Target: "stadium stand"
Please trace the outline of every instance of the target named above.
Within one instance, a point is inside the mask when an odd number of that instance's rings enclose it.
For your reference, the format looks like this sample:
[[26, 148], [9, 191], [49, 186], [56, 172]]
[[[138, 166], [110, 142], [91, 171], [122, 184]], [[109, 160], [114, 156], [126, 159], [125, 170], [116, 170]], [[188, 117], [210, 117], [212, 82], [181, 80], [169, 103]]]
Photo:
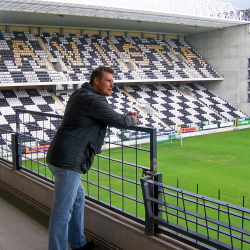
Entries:
[[[6, 143], [5, 141], [11, 141], [11, 134], [16, 131], [16, 121], [15, 108], [19, 108], [36, 111], [43, 112], [55, 112], [61, 108], [50, 95], [47, 90], [35, 89], [27, 89], [19, 91], [15, 90], [4, 90], [0, 91], [0, 122], [1, 140], [2, 145]], [[54, 125], [54, 121], [50, 122], [47, 118], [43, 118], [40, 116], [26, 116], [25, 114], [20, 116], [21, 121], [25, 123], [25, 127], [23, 124], [20, 128], [20, 131], [24, 133], [22, 140], [24, 142], [30, 142], [34, 140], [34, 136], [42, 140], [52, 139], [51, 129], [55, 129]], [[45, 133], [42, 132], [43, 129]]]
[[[0, 83], [24, 83], [53, 82], [62, 81], [62, 75], [57, 72], [50, 63], [52, 69], [47, 66], [50, 59], [55, 59], [60, 62], [67, 81], [88, 81], [92, 70], [101, 65], [109, 65], [115, 69], [114, 79], [128, 82], [122, 87], [114, 86], [112, 96], [107, 98], [108, 102], [117, 112], [125, 114], [130, 111], [137, 111], [140, 116], [140, 126], [152, 126], [159, 129], [163, 127], [211, 122], [215, 122], [222, 119], [232, 120], [236, 117], [247, 117], [239, 110], [220, 98], [198, 83], [183, 84], [178, 87], [172, 83], [166, 84], [147, 84], [131, 85], [128, 80], [148, 79], [152, 80], [163, 79], [173, 79], [208, 78], [220, 78], [220, 76], [186, 41], [174, 39], [161, 40], [156, 38], [128, 37], [124, 36], [112, 36], [108, 38], [92, 35], [45, 33], [41, 37], [27, 32], [6, 32], [0, 31]], [[10, 135], [16, 130], [15, 123], [15, 108], [22, 108], [36, 111], [60, 113], [66, 105], [71, 93], [59, 92], [54, 98], [47, 90], [35, 89], [21, 90], [0, 90], [0, 128], [1, 134], [0, 143], [4, 144], [6, 140], [10, 140]], [[27, 122], [25, 115], [21, 118], [27, 123], [21, 128], [25, 133], [23, 140], [28, 143], [37, 135], [42, 140], [52, 138], [52, 135], [48, 132], [51, 127], [55, 128], [59, 126], [57, 121], [38, 120], [35, 116]], [[46, 138], [42, 137], [42, 129]], [[54, 99], [58, 99], [59, 105]]]
[[2, 31], [0, 33], [0, 74], [0, 83], [23, 83], [48, 82], [61, 81], [61, 78], [56, 70], [48, 70], [45, 65], [46, 55], [37, 40], [34, 34], [32, 34], [25, 32], [14, 32], [6, 33]]

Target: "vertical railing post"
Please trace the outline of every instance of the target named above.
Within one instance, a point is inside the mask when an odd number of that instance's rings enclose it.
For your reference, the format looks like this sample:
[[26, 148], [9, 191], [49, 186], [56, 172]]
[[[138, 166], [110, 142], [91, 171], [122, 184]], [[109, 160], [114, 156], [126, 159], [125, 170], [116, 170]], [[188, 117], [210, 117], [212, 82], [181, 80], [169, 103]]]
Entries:
[[17, 138], [16, 134], [12, 134], [11, 137], [11, 143], [12, 149], [11, 147], [12, 153], [12, 158], [13, 166], [13, 170], [17, 170], [18, 169], [17, 158], [17, 143], [16, 136]]
[[[154, 202], [153, 207], [154, 205], [153, 211], [154, 215], [158, 217], [158, 218], [162, 218], [162, 211], [159, 209], [163, 206], [160, 204], [162, 201], [162, 195], [164, 195], [163, 192], [163, 188], [158, 185], [153, 185], [153, 197], [159, 202]], [[156, 173], [158, 174], [154, 175], [154, 181], [161, 183], [162, 183], [162, 173]], [[154, 223], [154, 231], [157, 232], [158, 230], [158, 224]]]
[[[156, 181], [162, 183], [162, 175], [163, 174], [159, 173], [153, 176], [146, 176], [142, 178], [141, 179], [141, 185], [144, 203], [145, 209], [145, 230], [146, 234], [153, 235], [158, 232], [158, 224], [154, 222], [154, 220], [152, 217], [153, 215], [159, 218], [162, 218], [162, 213], [160, 209], [161, 208], [162, 194], [162, 189], [159, 185], [154, 185], [154, 182], [150, 183], [145, 180], [149, 179], [153, 179], [153, 181]], [[148, 199], [151, 197], [158, 201], [159, 202], [153, 202]]]
[[158, 226], [154, 221], [152, 217], [152, 215], [154, 215], [161, 218], [162, 216], [160, 209], [159, 209], [161, 205], [160, 205], [156, 202], [152, 202], [147, 198], [151, 197], [156, 198], [154, 199], [162, 201], [162, 194], [158, 186], [147, 182], [146, 179], [151, 179], [158, 182], [162, 183], [162, 174], [157, 174], [157, 133], [156, 128], [153, 128], [150, 133], [150, 168], [151, 176], [146, 176], [143, 178], [141, 178], [141, 184], [144, 202], [145, 210], [145, 230], [146, 234], [153, 235], [157, 232]]
[[20, 122], [19, 113], [20, 112], [16, 111], [16, 133], [14, 134], [12, 134], [12, 139], [11, 137], [12, 143], [12, 153], [13, 169], [16, 170], [20, 169], [22, 157], [21, 154], [21, 141], [20, 126]]
[[155, 232], [154, 229], [155, 228], [153, 219], [152, 218], [153, 212], [153, 208], [152, 204], [150, 200], [147, 199], [150, 197], [152, 197], [153, 189], [153, 185], [147, 182], [146, 179], [150, 178], [148, 177], [150, 176], [146, 176], [142, 178], [141, 179], [141, 185], [143, 197], [145, 210], [145, 233], [153, 236]]
[[157, 139], [156, 128], [154, 128], [150, 133], [150, 171], [153, 173], [157, 173]]

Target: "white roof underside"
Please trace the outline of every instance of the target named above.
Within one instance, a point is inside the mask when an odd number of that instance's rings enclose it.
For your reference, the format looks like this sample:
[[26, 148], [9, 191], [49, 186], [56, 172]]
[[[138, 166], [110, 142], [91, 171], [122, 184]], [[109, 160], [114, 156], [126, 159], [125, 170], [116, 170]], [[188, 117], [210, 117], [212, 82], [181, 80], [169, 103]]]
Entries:
[[246, 24], [248, 21], [243, 12], [238, 12], [234, 10], [231, 4], [207, 0], [134, 0], [125, 0], [121, 1], [113, 0], [106, 1], [96, 0], [92, 0], [89, 6], [89, 0], [74, 0], [69, 2], [69, 0], [54, 1], [20, 0], [0, 0], [0, 23], [39, 26], [58, 26], [107, 29], [128, 30], [135, 30], [139, 31], [184, 34], [196, 33], [213, 29], [227, 27], [242, 24]]
[[[240, 21], [247, 21], [245, 16], [243, 12], [239, 12], [235, 11], [231, 4], [223, 2], [207, 0], [153, 0], [124, 0], [120, 1], [114, 0], [105, 1], [101, 0], [92, 0], [90, 5], [95, 6], [113, 8], [117, 8], [127, 10], [147, 11], [154, 12], [169, 14], [185, 15], [198, 17], [202, 17], [224, 19], [228, 19]], [[89, 0], [40, 0], [45, 2], [62, 3], [78, 4], [83, 5], [89, 5]]]

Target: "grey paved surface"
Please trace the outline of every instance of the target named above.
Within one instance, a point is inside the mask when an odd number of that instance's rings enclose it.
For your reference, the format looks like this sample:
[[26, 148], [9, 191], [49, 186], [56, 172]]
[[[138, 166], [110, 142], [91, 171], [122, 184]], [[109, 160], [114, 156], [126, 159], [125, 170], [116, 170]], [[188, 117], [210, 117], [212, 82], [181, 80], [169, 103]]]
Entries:
[[31, 206], [20, 200], [0, 187], [0, 250], [44, 250], [48, 249], [48, 229], [49, 217], [41, 213], [35, 209]]
[[0, 250], [38, 250], [46, 250], [48, 243], [48, 223], [50, 217], [46, 216], [4, 190], [0, 188]]

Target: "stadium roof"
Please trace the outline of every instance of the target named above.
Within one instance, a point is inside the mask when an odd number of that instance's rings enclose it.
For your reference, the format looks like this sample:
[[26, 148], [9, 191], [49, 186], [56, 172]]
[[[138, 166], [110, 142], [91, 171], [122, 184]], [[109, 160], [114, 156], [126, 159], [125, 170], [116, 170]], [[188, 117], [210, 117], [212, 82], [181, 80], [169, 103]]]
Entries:
[[243, 11], [235, 11], [231, 4], [207, 0], [170, 0], [166, 1], [160, 0], [150, 1], [152, 0], [128, 0], [118, 1], [112, 0], [108, 1], [92, 0], [90, 6], [89, 1], [85, 0], [78, 1], [76, 0], [47, 1], [41, 0], [0, 0], [0, 23], [8, 25], [50, 26], [100, 29], [109, 30], [125, 30], [145, 32], [181, 34], [190, 34], [247, 23], [249, 22]]

